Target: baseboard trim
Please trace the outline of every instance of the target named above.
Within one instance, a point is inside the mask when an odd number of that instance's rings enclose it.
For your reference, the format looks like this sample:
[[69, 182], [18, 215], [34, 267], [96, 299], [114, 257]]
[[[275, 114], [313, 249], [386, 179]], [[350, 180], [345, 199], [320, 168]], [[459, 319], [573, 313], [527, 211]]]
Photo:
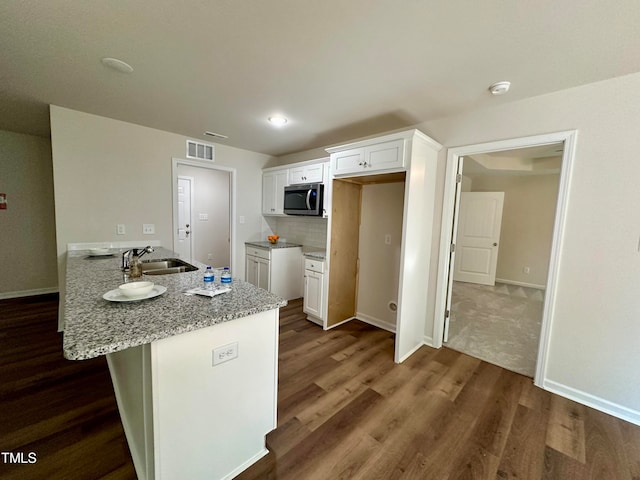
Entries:
[[428, 346], [432, 348], [438, 348], [440, 347], [435, 347], [433, 341], [433, 337], [431, 336], [426, 335], [423, 337], [423, 341], [424, 345]]
[[0, 300], [7, 299], [20, 298], [24, 297], [42, 295], [55, 293], [59, 293], [59, 290], [56, 286], [51, 288], [44, 288], [28, 290], [11, 292], [0, 293]]
[[374, 317], [360, 312], [356, 312], [355, 318], [373, 326], [383, 329], [392, 333], [396, 333], [396, 326], [382, 320], [378, 319]]
[[634, 424], [640, 426], [640, 412], [628, 408], [598, 397], [551, 380], [544, 380], [542, 387], [546, 390], [600, 411]]
[[546, 286], [544, 285], [535, 284], [517, 281], [513, 280], [503, 279], [496, 278], [496, 282], [513, 285], [524, 287], [532, 288], [542, 290], [546, 290]]

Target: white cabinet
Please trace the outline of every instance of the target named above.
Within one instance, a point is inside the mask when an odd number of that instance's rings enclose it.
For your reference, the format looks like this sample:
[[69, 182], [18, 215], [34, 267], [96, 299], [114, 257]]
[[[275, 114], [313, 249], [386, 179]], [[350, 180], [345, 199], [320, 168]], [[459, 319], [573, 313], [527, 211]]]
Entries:
[[289, 300], [300, 298], [303, 294], [303, 286], [300, 279], [303, 268], [301, 247], [293, 247], [277, 248], [262, 247], [246, 244], [245, 275], [246, 281], [252, 284]]
[[270, 291], [270, 261], [267, 259], [246, 255], [246, 275], [245, 277], [248, 282], [258, 287]]
[[405, 165], [404, 145], [405, 139], [397, 139], [391, 141], [339, 151], [331, 154], [331, 169], [334, 176], [361, 174], [369, 174], [378, 173], [386, 171], [395, 171], [403, 169]]
[[289, 172], [289, 184], [320, 183], [323, 181], [323, 166], [322, 162], [317, 164], [296, 166], [297, 167], [290, 167]]
[[265, 172], [263, 172], [262, 185], [262, 211], [263, 215], [283, 215], [284, 201], [284, 188], [288, 183], [288, 169], [281, 169]]
[[320, 260], [309, 259], [305, 259], [304, 284], [304, 288], [303, 311], [308, 315], [308, 319], [323, 326], [324, 318], [325, 289], [324, 286], [324, 262]]

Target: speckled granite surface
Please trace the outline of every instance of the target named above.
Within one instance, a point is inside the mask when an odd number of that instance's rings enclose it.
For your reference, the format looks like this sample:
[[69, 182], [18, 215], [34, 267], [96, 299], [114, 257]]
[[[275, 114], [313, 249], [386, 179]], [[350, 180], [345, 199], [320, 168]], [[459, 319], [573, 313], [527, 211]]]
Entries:
[[272, 249], [287, 248], [298, 247], [302, 247], [302, 245], [293, 243], [285, 242], [278, 241], [276, 244], [272, 244], [268, 241], [257, 241], [253, 242], [245, 242], [245, 245], [248, 245], [261, 248]]
[[310, 252], [304, 252], [303, 255], [307, 258], [319, 260], [325, 260], [326, 256], [326, 252], [322, 251], [312, 251]]
[[[104, 294], [125, 282], [120, 268], [121, 256], [89, 257], [87, 251], [68, 252], [67, 261], [65, 310], [65, 327], [63, 345], [64, 357], [73, 360], [87, 359], [148, 343], [161, 339], [287, 305], [286, 300], [243, 281], [234, 279], [231, 285], [231, 292], [211, 298], [200, 296], [185, 296], [184, 290], [202, 285], [202, 281], [205, 265], [195, 262], [190, 263], [199, 267], [199, 271], [165, 275], [143, 276], [143, 280], [148, 280], [168, 288], [165, 294], [157, 297], [134, 302], [111, 302], [102, 298]], [[142, 260], [170, 258], [177, 257], [172, 251], [157, 247], [154, 253], [145, 255]]]

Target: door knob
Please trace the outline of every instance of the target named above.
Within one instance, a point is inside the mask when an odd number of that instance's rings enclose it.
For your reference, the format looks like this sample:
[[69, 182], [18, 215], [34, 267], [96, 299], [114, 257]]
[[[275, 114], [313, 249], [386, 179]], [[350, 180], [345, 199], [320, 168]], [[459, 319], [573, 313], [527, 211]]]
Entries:
[[495, 247], [499, 244], [494, 242], [493, 245]]

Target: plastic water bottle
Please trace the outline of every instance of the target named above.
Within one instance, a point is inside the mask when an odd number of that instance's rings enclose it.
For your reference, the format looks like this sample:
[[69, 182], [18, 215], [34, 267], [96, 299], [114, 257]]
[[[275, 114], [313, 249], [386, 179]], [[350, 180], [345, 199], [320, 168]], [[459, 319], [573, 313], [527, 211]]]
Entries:
[[221, 284], [230, 284], [232, 281], [231, 273], [229, 267], [224, 267], [224, 269], [222, 272], [220, 276], [220, 280]]
[[211, 267], [212, 266], [207, 266], [204, 276], [204, 287], [207, 289], [213, 289], [214, 285], [214, 278], [215, 276]]

